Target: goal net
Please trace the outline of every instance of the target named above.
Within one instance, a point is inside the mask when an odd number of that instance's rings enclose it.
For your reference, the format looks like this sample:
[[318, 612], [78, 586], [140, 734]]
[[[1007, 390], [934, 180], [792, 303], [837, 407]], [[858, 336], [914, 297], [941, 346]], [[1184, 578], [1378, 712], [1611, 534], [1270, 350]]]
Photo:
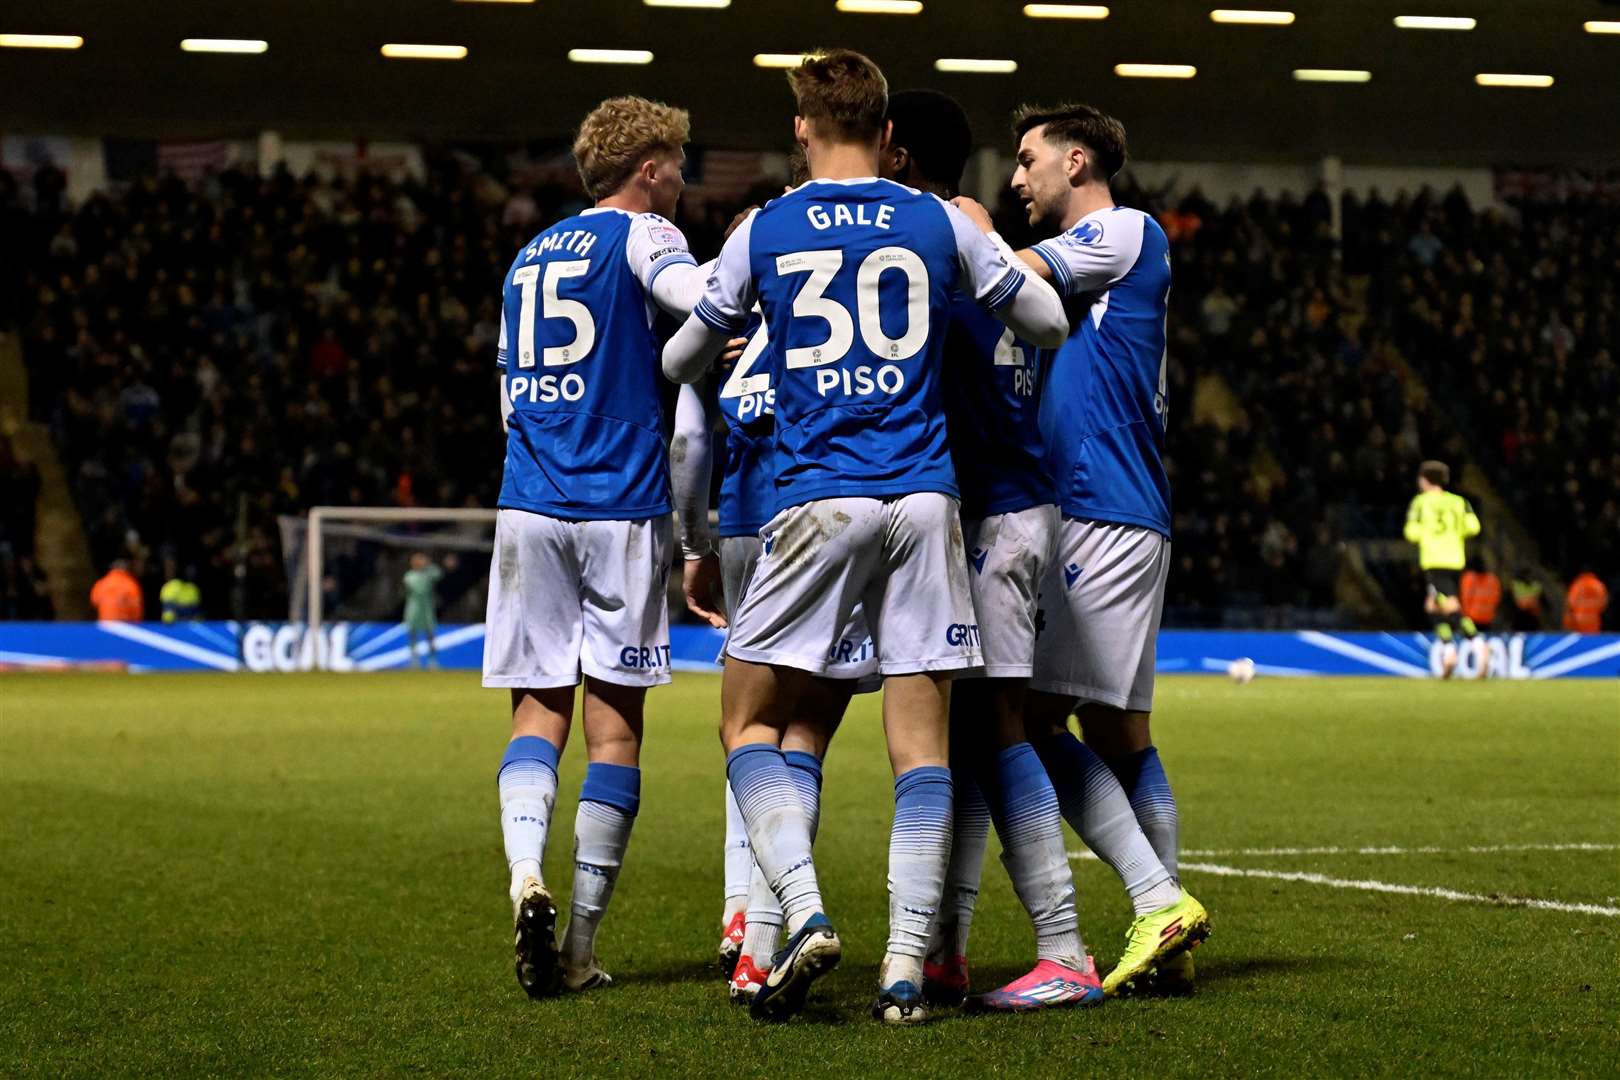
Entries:
[[437, 567], [440, 573], [432, 592], [437, 621], [449, 623], [481, 623], [484, 617], [496, 511], [483, 509], [362, 507], [316, 507], [305, 517], [283, 516], [279, 521], [288, 584], [289, 622], [307, 624], [309, 639], [319, 640], [323, 623], [400, 622], [405, 615], [405, 574], [416, 565]]

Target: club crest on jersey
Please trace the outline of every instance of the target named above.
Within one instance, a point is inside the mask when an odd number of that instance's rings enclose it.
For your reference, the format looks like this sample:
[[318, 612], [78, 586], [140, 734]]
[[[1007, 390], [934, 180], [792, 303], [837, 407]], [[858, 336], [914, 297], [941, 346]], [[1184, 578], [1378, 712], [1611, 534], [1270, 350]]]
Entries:
[[1086, 245], [1097, 245], [1102, 239], [1105, 232], [1101, 223], [1093, 219], [1088, 219], [1079, 223], [1071, 233], [1079, 243]]
[[1084, 571], [1084, 568], [1074, 563], [1070, 563], [1063, 570], [1066, 588], [1071, 590]]
[[986, 562], [988, 551], [981, 547], [976, 547], [969, 555], [969, 560], [973, 567], [976, 573], [982, 574], [984, 566]]

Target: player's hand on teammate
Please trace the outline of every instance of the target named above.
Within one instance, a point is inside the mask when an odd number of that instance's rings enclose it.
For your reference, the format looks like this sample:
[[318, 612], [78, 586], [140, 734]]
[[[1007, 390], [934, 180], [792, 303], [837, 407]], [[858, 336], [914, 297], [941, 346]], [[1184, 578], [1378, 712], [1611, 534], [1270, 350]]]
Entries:
[[745, 208], [736, 214], [726, 229], [723, 235], [723, 241], [728, 240], [731, 236], [740, 226], [746, 218], [758, 208], [757, 206], [750, 206]]
[[720, 358], [720, 364], [725, 365], [735, 364], [740, 358], [748, 343], [748, 337], [737, 337], [729, 340]]
[[995, 231], [991, 216], [984, 206], [969, 196], [958, 196], [949, 201], [956, 207], [976, 225], [987, 234]]
[[688, 609], [717, 629], [724, 629], [728, 625], [724, 610], [722, 582], [718, 558], [713, 552], [700, 558], [686, 560], [683, 569], [683, 593]]

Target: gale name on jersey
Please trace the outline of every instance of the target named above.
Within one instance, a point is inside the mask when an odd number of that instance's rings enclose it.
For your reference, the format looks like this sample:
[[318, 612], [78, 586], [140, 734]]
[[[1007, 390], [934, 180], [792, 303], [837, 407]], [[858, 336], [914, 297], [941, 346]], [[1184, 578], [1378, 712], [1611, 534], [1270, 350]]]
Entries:
[[806, 208], [806, 216], [811, 225], [818, 230], [824, 230], [835, 226], [857, 225], [889, 229], [895, 207], [886, 203], [874, 207], [861, 203], [851, 206], [841, 202], [832, 204], [830, 214], [828, 206], [812, 203]]

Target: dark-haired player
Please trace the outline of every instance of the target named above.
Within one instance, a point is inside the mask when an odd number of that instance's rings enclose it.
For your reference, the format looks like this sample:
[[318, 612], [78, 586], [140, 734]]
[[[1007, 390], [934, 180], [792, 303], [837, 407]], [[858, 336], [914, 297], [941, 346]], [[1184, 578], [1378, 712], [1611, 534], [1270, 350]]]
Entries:
[[[1023, 699], [1036, 645], [1036, 594], [1056, 537], [1059, 515], [1038, 432], [1036, 351], [960, 293], [954, 299], [946, 349], [944, 388], [952, 456], [961, 493], [960, 513], [984, 661], [983, 671], [956, 680], [951, 701], [951, 759], [956, 798], [952, 858], [925, 974], [924, 995], [939, 1005], [961, 1003], [968, 987], [967, 944], [991, 819], [1003, 843], [1003, 862], [1036, 930], [1037, 964], [1028, 974], [971, 1002], [976, 1007], [1018, 1011], [1101, 1002], [1105, 995], [1078, 933], [1073, 876], [1062, 834], [1057, 795], [1023, 729]], [[956, 197], [973, 142], [967, 118], [958, 102], [937, 91], [899, 91], [890, 97], [891, 142], [883, 157], [884, 176], [945, 199]]]
[[[1179, 959], [1208, 934], [1208, 913], [1176, 881], [1177, 819], [1174, 801], [1150, 733], [1156, 643], [1170, 558], [1170, 492], [1162, 458], [1167, 416], [1166, 322], [1171, 270], [1167, 238], [1149, 214], [1115, 205], [1109, 185], [1126, 160], [1126, 135], [1119, 121], [1086, 104], [1021, 110], [1016, 120], [1017, 166], [1011, 182], [1036, 230], [1051, 237], [1018, 255], [1064, 296], [1072, 331], [1063, 346], [1042, 354], [1043, 382], [1039, 413], [1046, 458], [1062, 515], [1056, 552], [1039, 593], [1042, 622], [1025, 710], [1027, 730], [1056, 789], [1064, 814], [1090, 848], [1120, 874], [1136, 910], [1124, 953], [1102, 985], [1110, 995], [1134, 988], [1171, 966], [1190, 979], [1190, 959]], [[984, 230], [993, 228], [983, 207], [962, 203]], [[1067, 730], [1071, 710], [1079, 716], [1084, 742]]]
[[1411, 500], [1404, 529], [1404, 539], [1419, 546], [1419, 563], [1426, 580], [1425, 612], [1434, 620], [1436, 636], [1444, 643], [1441, 662], [1441, 678], [1449, 678], [1458, 661], [1457, 633], [1461, 633], [1470, 642], [1478, 636], [1477, 626], [1461, 609], [1459, 575], [1466, 565], [1465, 541], [1480, 534], [1481, 524], [1468, 499], [1447, 490], [1451, 471], [1446, 463], [1430, 459], [1421, 463], [1417, 479], [1418, 494]]

